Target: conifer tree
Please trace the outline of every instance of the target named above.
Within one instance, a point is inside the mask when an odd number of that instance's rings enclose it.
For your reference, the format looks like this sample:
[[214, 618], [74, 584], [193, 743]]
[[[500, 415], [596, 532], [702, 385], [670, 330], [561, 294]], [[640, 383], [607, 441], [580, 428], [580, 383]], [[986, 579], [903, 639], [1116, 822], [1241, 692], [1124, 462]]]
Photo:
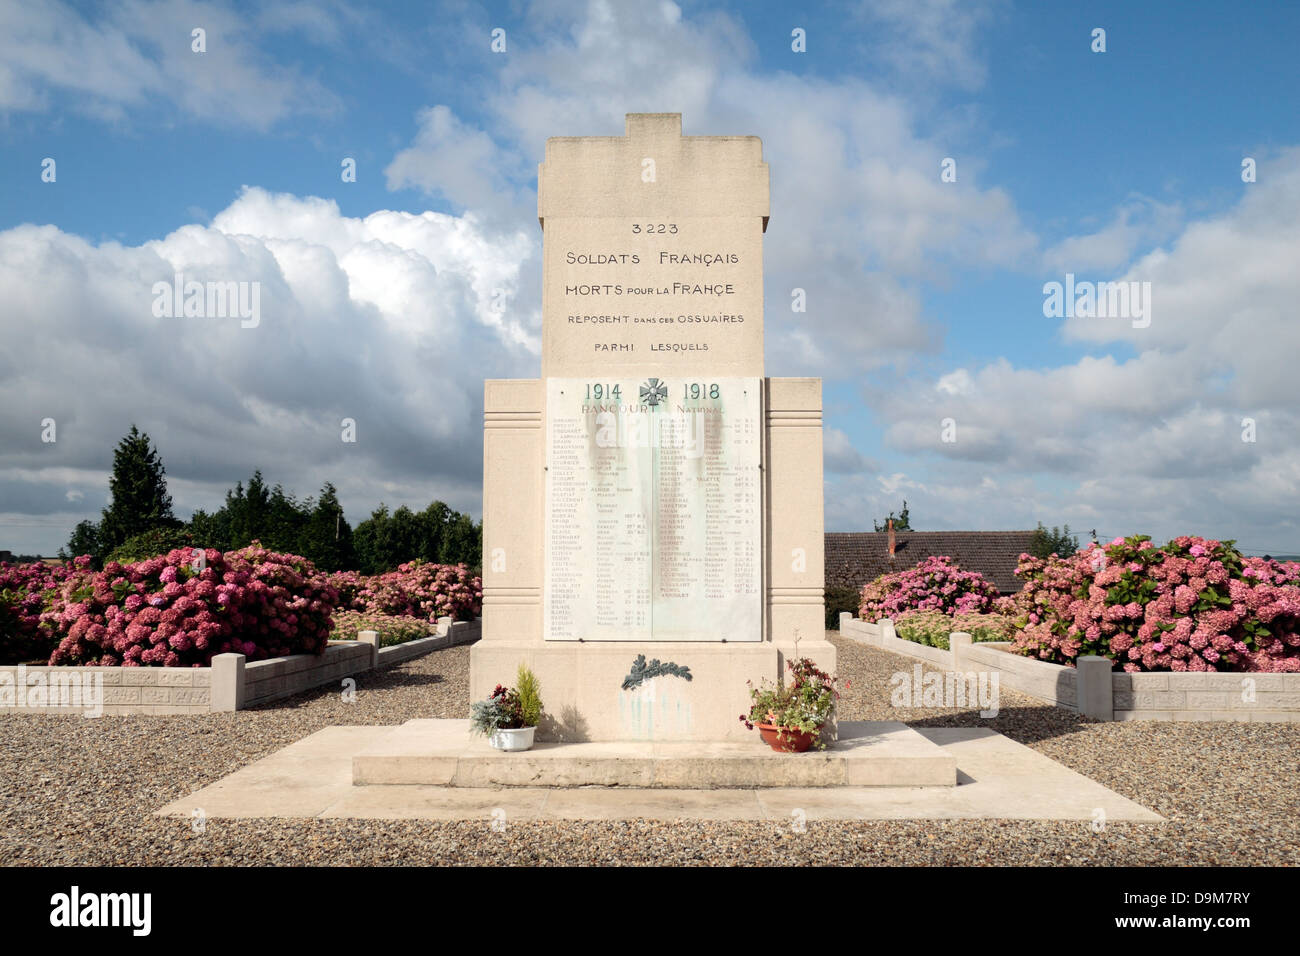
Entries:
[[167, 491], [164, 466], [148, 435], [139, 431], [133, 423], [129, 432], [119, 443], [114, 453], [113, 471], [110, 480], [110, 504], [103, 512], [98, 531], [100, 558], [131, 537], [156, 528], [174, 528], [181, 524], [172, 514], [172, 500]]

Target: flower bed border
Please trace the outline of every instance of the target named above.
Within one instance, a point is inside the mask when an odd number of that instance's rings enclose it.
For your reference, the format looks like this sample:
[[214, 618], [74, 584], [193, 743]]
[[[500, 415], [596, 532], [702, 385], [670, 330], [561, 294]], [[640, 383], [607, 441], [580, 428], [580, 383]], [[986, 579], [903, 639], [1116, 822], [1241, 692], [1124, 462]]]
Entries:
[[1055, 664], [1009, 652], [1010, 642], [973, 643], [969, 635], [957, 631], [950, 635], [950, 652], [898, 638], [891, 619], [869, 624], [844, 611], [840, 618], [840, 635], [892, 652], [920, 659], [945, 669], [960, 672], [996, 672], [1001, 686], [1097, 720], [1133, 720], [1243, 722], [1300, 722], [1300, 673], [1202, 672], [1155, 672], [1129, 673], [1112, 671], [1110, 661], [1102, 657], [1081, 657], [1076, 668]]
[[[107, 715], [176, 715], [235, 711], [266, 703], [378, 668], [410, 660], [444, 647], [475, 642], [481, 635], [481, 620], [457, 622], [444, 618], [431, 625], [431, 636], [380, 649], [376, 632], [362, 632], [358, 641], [331, 641], [322, 655], [301, 654], [248, 663], [244, 654], [217, 654], [209, 668], [28, 666], [7, 665], [0, 668], [16, 683], [20, 672], [26, 681], [37, 675], [46, 687], [53, 678], [102, 679], [102, 714]], [[84, 714], [92, 708], [85, 706], [26, 706], [25, 700], [22, 706], [0, 706], [0, 713]]]

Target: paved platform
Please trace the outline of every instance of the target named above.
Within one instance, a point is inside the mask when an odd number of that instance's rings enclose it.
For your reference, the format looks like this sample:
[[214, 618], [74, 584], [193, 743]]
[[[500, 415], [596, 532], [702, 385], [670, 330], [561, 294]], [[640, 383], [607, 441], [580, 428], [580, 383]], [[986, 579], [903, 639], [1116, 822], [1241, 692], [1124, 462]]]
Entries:
[[957, 778], [955, 758], [902, 722], [842, 722], [838, 739], [830, 749], [796, 754], [776, 753], [756, 736], [743, 742], [625, 742], [539, 743], [527, 752], [506, 753], [492, 748], [484, 737], [471, 737], [468, 720], [421, 719], [397, 727], [353, 758], [353, 783], [359, 785], [432, 785], [462, 788], [499, 787], [573, 788], [586, 786], [683, 789], [870, 786], [955, 786]]
[[322, 730], [158, 810], [159, 815], [187, 817], [200, 808], [207, 818], [340, 818], [492, 821], [503, 813], [508, 820], [769, 820], [787, 822], [799, 811], [809, 820], [936, 819], [1012, 819], [1162, 822], [1159, 815], [995, 731], [973, 728], [916, 728], [916, 732], [957, 760], [957, 785], [929, 787], [842, 787], [743, 789], [538, 788], [475, 788], [420, 785], [353, 785], [353, 758], [385, 738], [395, 728], [339, 726]]

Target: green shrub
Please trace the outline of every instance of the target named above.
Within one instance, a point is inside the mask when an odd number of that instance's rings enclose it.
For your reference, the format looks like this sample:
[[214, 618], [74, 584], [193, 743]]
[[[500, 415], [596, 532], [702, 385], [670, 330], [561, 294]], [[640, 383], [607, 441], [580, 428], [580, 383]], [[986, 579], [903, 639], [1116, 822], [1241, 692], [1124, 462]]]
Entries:
[[130, 564], [166, 554], [175, 549], [196, 547], [192, 533], [183, 528], [167, 527], [158, 527], [130, 537], [108, 554], [106, 561], [115, 561], [122, 564]]
[[912, 611], [899, 614], [894, 620], [897, 636], [903, 639], [945, 650], [950, 649], [949, 634], [953, 632], [963, 632], [971, 634], [973, 642], [1011, 641], [1014, 629], [1011, 617], [996, 613], [968, 613], [949, 615], [936, 611]]
[[856, 619], [859, 614], [861, 596], [858, 589], [850, 587], [836, 587], [826, 587], [824, 600], [826, 621], [825, 625], [827, 630], [839, 630], [840, 612], [848, 612]]
[[430, 636], [434, 633], [433, 627], [428, 620], [416, 617], [397, 615], [388, 615], [356, 611], [336, 611], [333, 616], [331, 640], [356, 641], [360, 631], [373, 630], [378, 633], [381, 647], [387, 647]]
[[538, 680], [533, 672], [525, 665], [521, 663], [518, 668], [516, 680], [521, 712], [525, 726], [537, 726], [540, 720], [543, 708]]

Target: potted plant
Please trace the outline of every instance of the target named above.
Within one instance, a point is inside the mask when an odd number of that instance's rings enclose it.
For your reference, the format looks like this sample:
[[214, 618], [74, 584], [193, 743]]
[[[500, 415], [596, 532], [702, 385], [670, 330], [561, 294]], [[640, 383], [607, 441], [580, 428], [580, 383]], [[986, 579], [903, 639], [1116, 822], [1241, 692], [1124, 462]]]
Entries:
[[758, 689], [750, 685], [751, 706], [749, 712], [741, 715], [740, 720], [751, 730], [757, 726], [764, 741], [779, 752], [804, 752], [812, 746], [825, 750], [825, 745], [820, 739], [821, 732], [832, 716], [838, 693], [835, 688], [836, 676], [825, 674], [808, 657], [786, 662], [792, 676], [788, 686], [773, 686], [768, 682]]
[[488, 700], [474, 702], [472, 706], [470, 731], [487, 736], [491, 746], [502, 751], [526, 751], [533, 746], [535, 732], [543, 710], [537, 678], [526, 665], [520, 664], [516, 679], [517, 687], [509, 688], [497, 685]]

